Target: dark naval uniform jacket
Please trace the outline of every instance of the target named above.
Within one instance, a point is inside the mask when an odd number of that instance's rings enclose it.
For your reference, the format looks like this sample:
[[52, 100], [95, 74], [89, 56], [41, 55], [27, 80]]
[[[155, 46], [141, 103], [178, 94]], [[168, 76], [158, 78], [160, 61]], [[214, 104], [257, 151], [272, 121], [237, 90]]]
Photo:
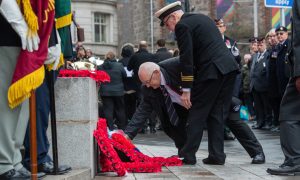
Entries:
[[183, 88], [191, 88], [194, 80], [196, 82], [201, 82], [210, 79], [218, 79], [218, 75], [220, 74], [224, 75], [234, 71], [237, 71], [239, 68], [233, 56], [224, 43], [221, 35], [214, 22], [208, 17], [202, 14], [194, 14], [184, 13], [179, 22], [175, 25], [175, 33], [178, 45], [180, 52], [181, 74], [181, 83]]
[[289, 50], [289, 62], [291, 69], [291, 77], [287, 86], [286, 89], [284, 96], [281, 103], [280, 112], [280, 121], [300, 121], [300, 115], [299, 111], [300, 103], [300, 94], [297, 90], [295, 85], [295, 81], [296, 77], [300, 77], [300, 5], [299, 1], [294, 1], [293, 11], [292, 26], [292, 41], [291, 47]]
[[286, 88], [290, 75], [290, 69], [287, 58], [287, 55], [290, 41], [287, 39], [283, 44], [279, 44], [277, 45], [277, 49], [278, 53], [276, 61], [276, 73], [278, 81], [278, 88], [280, 96], [282, 97]]
[[[157, 112], [162, 124], [162, 126], [166, 134], [175, 141], [176, 148], [181, 148], [184, 144], [186, 137], [185, 127], [187, 115], [187, 110], [183, 107], [177, 103], [173, 103], [175, 109], [180, 120], [179, 125], [175, 127], [170, 124], [169, 116], [168, 116], [162, 92], [160, 88], [157, 89], [149, 88], [143, 85], [141, 91], [143, 95], [142, 100], [132, 118], [132, 119], [127, 126], [124, 132], [132, 139], [135, 137], [139, 129], [143, 128], [145, 122], [154, 109]], [[166, 80], [166, 84], [173, 90], [178, 93], [181, 93], [180, 84], [180, 75], [178, 74], [179, 64], [180, 66], [178, 56], [161, 62], [159, 64], [161, 72]]]

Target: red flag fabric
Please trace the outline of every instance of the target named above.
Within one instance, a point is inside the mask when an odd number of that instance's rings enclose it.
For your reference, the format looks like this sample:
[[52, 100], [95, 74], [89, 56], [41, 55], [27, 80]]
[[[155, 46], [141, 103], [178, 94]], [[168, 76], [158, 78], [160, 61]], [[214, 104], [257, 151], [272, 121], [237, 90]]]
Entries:
[[14, 73], [11, 85], [8, 91], [8, 97], [9, 107], [13, 108], [19, 105], [26, 99], [30, 97], [30, 92], [35, 89], [41, 85], [44, 79], [45, 70], [44, 67], [44, 61], [46, 60], [48, 51], [48, 43], [53, 26], [55, 13], [54, 8], [54, 0], [21, 0], [20, 7], [24, 15], [25, 19], [30, 29], [30, 24], [32, 24], [32, 19], [37, 18], [38, 28], [37, 32], [40, 39], [39, 47], [37, 51], [29, 52], [25, 50], [21, 50], [16, 67]]

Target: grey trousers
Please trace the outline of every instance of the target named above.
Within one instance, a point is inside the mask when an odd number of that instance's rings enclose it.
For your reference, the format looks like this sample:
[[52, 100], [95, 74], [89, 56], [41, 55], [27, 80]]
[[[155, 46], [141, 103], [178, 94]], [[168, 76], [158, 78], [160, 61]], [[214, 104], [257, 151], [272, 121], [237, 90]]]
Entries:
[[19, 170], [24, 166], [21, 164], [22, 158], [20, 151], [20, 148], [23, 143], [29, 117], [29, 107], [28, 100], [23, 102], [23, 103], [14, 109], [10, 109], [8, 105], [8, 101], [7, 94], [9, 86], [10, 86], [20, 49], [19, 47], [0, 47], [0, 63], [1, 61], [0, 70], [0, 175], [12, 169]]

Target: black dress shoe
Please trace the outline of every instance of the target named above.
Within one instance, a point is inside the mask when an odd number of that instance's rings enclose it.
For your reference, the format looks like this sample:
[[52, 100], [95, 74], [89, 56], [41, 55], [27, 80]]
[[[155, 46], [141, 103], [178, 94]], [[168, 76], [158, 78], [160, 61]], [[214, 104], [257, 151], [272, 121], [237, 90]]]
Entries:
[[154, 127], [150, 127], [150, 132], [151, 134], [155, 134], [156, 133], [156, 129]]
[[265, 124], [265, 125], [261, 127], [261, 129], [266, 130], [270, 130], [271, 128], [272, 127], [268, 124]]
[[260, 129], [264, 126], [262, 125], [260, 125], [256, 124], [252, 126], [252, 129]]
[[2, 174], [0, 174], [0, 179], [3, 180], [7, 180], [11, 179], [11, 176], [12, 178], [15, 174], [15, 170], [13, 169], [10, 170]]
[[[51, 175], [55, 174], [54, 169], [54, 167], [53, 162], [44, 162], [46, 163], [39, 164], [38, 167], [38, 172], [43, 172], [47, 174]], [[71, 169], [71, 167], [66, 165], [59, 165], [57, 174], [64, 174], [70, 171]]]
[[300, 165], [289, 166], [287, 165], [282, 165], [278, 168], [268, 168], [267, 171], [269, 174], [274, 175], [291, 175], [295, 176], [296, 175], [300, 175]]
[[[3, 180], [29, 180], [31, 179], [31, 175], [30, 171], [29, 171], [24, 167], [21, 168], [21, 169], [17, 171], [13, 169], [5, 173], [0, 175], [0, 179]], [[37, 173], [37, 178], [39, 179], [41, 179], [47, 174], [43, 173]]]
[[191, 160], [184, 158], [182, 161], [184, 165], [195, 165], [196, 164], [196, 160]]
[[224, 162], [218, 161], [210, 158], [206, 158], [202, 160], [204, 164], [217, 165], [224, 165], [225, 161]]
[[264, 153], [260, 153], [256, 155], [255, 155], [252, 160], [252, 164], [261, 164], [265, 163], [265, 157]]

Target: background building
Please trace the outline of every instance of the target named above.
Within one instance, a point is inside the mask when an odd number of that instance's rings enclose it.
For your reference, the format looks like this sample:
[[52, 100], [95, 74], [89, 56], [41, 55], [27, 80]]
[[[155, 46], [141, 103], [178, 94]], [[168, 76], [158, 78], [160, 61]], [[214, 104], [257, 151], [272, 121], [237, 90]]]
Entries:
[[[155, 43], [157, 39], [166, 38], [168, 43], [168, 48], [176, 47], [176, 42], [174, 39], [174, 34], [159, 26], [159, 20], [153, 16], [154, 12], [166, 5], [176, 0], [72, 0], [72, 8], [75, 12], [78, 24], [85, 29], [85, 46], [92, 49], [97, 55], [102, 56], [108, 51], [112, 51], [118, 54], [120, 49], [123, 44], [129, 42], [137, 45], [139, 41], [146, 40], [150, 46], [149, 51], [156, 51]], [[181, 0], [186, 9], [194, 13], [202, 13], [207, 15], [212, 18], [223, 18], [227, 25], [227, 30], [226, 34], [234, 39], [238, 40], [238, 44], [241, 49], [246, 51], [248, 47], [248, 39], [254, 35], [254, 14], [253, 8], [254, 0]], [[258, 36], [264, 36], [269, 29], [280, 25], [280, 13], [278, 9], [274, 8], [265, 8], [263, 0], [257, 0], [257, 20], [258, 28], [257, 30]], [[286, 23], [289, 27], [290, 9], [286, 9]], [[76, 42], [75, 35], [72, 39]], [[153, 44], [153, 50], [151, 47]]]

